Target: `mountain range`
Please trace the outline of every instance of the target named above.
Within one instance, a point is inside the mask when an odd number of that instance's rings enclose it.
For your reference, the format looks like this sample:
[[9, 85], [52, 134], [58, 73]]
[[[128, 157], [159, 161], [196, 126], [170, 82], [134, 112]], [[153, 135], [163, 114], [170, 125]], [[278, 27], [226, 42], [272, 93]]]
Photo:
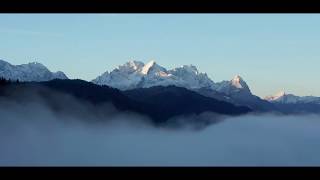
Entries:
[[274, 111], [281, 103], [283, 107], [287, 104], [298, 103], [318, 104], [320, 98], [312, 96], [303, 97], [295, 96], [290, 94], [276, 100], [276, 96], [272, 96], [264, 98], [261, 98], [253, 94], [244, 79], [239, 75], [237, 75], [229, 81], [215, 82], [208, 77], [206, 73], [199, 72], [197, 68], [193, 65], [185, 65], [172, 69], [167, 70], [167, 69], [159, 65], [155, 61], [151, 61], [145, 64], [139, 61], [131, 61], [119, 66], [110, 72], [107, 71], [93, 80], [92, 81], [93, 83], [101, 85], [106, 85], [123, 90], [127, 90], [139, 88], [146, 88], [156, 86], [168, 86], [173, 85], [179, 87], [183, 87], [196, 92], [202, 95], [235, 104], [245, 106], [258, 111]]
[[[248, 85], [242, 77], [237, 75], [229, 81], [215, 82], [210, 79], [206, 73], [199, 72], [195, 65], [185, 65], [171, 69], [167, 69], [152, 61], [145, 63], [138, 61], [131, 61], [119, 66], [110, 72], [105, 72], [87, 84], [82, 81], [83, 86], [82, 91], [86, 91], [86, 96], [90, 97], [91, 102], [94, 98], [97, 102], [107, 87], [117, 89], [120, 93], [131, 100], [118, 106], [119, 108], [126, 103], [126, 108], [141, 113], [147, 114], [159, 122], [177, 115], [188, 113], [198, 113], [208, 111], [230, 115], [253, 111], [258, 112], [302, 113], [320, 113], [320, 97], [309, 96], [301, 97], [281, 92], [274, 95], [263, 98], [258, 97], [252, 93]], [[25, 82], [38, 82], [43, 85], [51, 81], [56, 85], [56, 89], [68, 87], [67, 89], [73, 89], [72, 86], [76, 87], [77, 83], [67, 80], [68, 78], [62, 71], [52, 72], [43, 65], [39, 63], [32, 63], [20, 65], [13, 65], [0, 59], [0, 76], [6, 79], [17, 80]], [[102, 89], [99, 95], [91, 94], [92, 89], [84, 90], [84, 87], [94, 86], [96, 88], [101, 87]], [[75, 95], [76, 90], [68, 92]], [[148, 106], [155, 108], [146, 110]], [[247, 106], [247, 110], [242, 108]], [[132, 106], [127, 107], [128, 103]], [[60, 79], [60, 81], [53, 80]]]
[[121, 90], [126, 90], [138, 88], [146, 88], [154, 86], [163, 86], [174, 85], [180, 87], [184, 87], [190, 89], [205, 87], [210, 87], [215, 85], [211, 79], [204, 73], [199, 73], [196, 67], [191, 65], [185, 65], [181, 67], [169, 70], [159, 65], [155, 61], [151, 61], [145, 64], [139, 61], [130, 61], [122, 65], [121, 65], [109, 73], [108, 71], [99, 76], [91, 82], [102, 85], [106, 85], [117, 88]]
[[[82, 112], [83, 106], [97, 112], [96, 114], [103, 115], [103, 111], [108, 111], [109, 107], [103, 105], [110, 103], [118, 110], [122, 112], [132, 112], [144, 115], [150, 118], [153, 125], [164, 125], [173, 118], [177, 116], [200, 114], [206, 112], [210, 112], [222, 115], [234, 116], [248, 113], [253, 110], [243, 106], [237, 106], [230, 103], [221, 101], [201, 95], [195, 92], [182, 87], [170, 86], [166, 87], [160, 86], [123, 91], [104, 85], [97, 85], [86, 81], [75, 79], [76, 80], [64, 79], [55, 79], [50, 81], [38, 82], [20, 82], [0, 80], [0, 100], [5, 99], [15, 103], [19, 102], [24, 104], [29, 103], [37, 104], [37, 102], [45, 105], [58, 114], [68, 114], [68, 116], [86, 116]], [[197, 124], [204, 124], [211, 123], [204, 119]], [[110, 114], [105, 114], [106, 120]]]
[[320, 97], [310, 96], [297, 96], [292, 94], [288, 94], [283, 91], [280, 91], [274, 95], [265, 97], [264, 99], [269, 101], [272, 102], [276, 103], [291, 104], [297, 104], [302, 103], [306, 104], [307, 103], [311, 103], [320, 104]]
[[60, 71], [56, 72], [52, 72], [48, 70], [49, 69], [40, 63], [34, 62], [26, 64], [17, 65], [13, 65], [5, 61], [0, 59], [0, 77], [7, 79], [23, 81], [46, 81], [54, 79], [68, 79], [68, 78], [64, 73]]

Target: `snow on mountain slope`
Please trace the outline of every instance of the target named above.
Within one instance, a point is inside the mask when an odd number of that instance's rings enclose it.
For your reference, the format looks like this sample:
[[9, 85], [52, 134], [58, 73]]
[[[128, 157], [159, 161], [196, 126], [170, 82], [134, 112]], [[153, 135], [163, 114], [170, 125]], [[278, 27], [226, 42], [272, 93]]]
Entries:
[[102, 85], [106, 85], [123, 90], [129, 90], [137, 88], [147, 88], [157, 86], [166, 86], [173, 85], [179, 87], [183, 87], [194, 91], [205, 96], [224, 101], [234, 103], [234, 104], [247, 106], [253, 109], [266, 110], [272, 109], [272, 104], [252, 94], [247, 84], [239, 75], [235, 76], [232, 80], [215, 83], [204, 73], [199, 72], [195, 66], [191, 65], [185, 65], [169, 70], [159, 65], [155, 61], [151, 61], [146, 64], [138, 61], [130, 61], [110, 72], [111, 73], [106, 72], [92, 81], [94, 83]]
[[208, 77], [206, 73], [200, 73], [196, 67], [192, 65], [184, 65], [182, 66], [169, 71], [169, 73], [175, 76], [180, 78], [182, 83], [181, 86], [184, 87], [191, 89], [208, 87], [211, 88], [215, 88], [215, 83]]
[[210, 87], [214, 87], [214, 82], [204, 73], [199, 73], [196, 67], [192, 65], [185, 65], [181, 67], [169, 70], [157, 64], [155, 61], [151, 61], [145, 64], [139, 61], [130, 61], [117, 68], [110, 72], [111, 73], [106, 72], [92, 81], [94, 83], [102, 85], [107, 85], [123, 90], [138, 88], [145, 88], [155, 86], [164, 86], [173, 85], [190, 89], [195, 88]]
[[275, 101], [279, 100], [283, 97], [285, 96], [285, 92], [283, 91], [279, 91], [279, 92], [275, 94], [270, 96], [266, 96], [264, 99], [270, 101]]
[[111, 72], [109, 73], [108, 71], [99, 76], [95, 79], [92, 82], [96, 84], [105, 85], [106, 85], [117, 88], [122, 90], [125, 89], [132, 87], [136, 87], [137, 85], [141, 80], [143, 75], [141, 73], [143, 66], [144, 68], [144, 63], [137, 61], [130, 61], [122, 65], [119, 66]]
[[144, 65], [141, 71], [141, 73], [145, 75], [150, 74], [154, 75], [155, 74], [159, 73], [160, 76], [165, 76], [167, 74], [167, 70], [163, 67], [158, 65], [153, 59], [152, 61], [151, 61]]
[[244, 94], [251, 95], [251, 92], [248, 85], [246, 83], [239, 75], [236, 75], [232, 80], [228, 81], [224, 81], [216, 83], [216, 91], [224, 93], [228, 95], [236, 94], [240, 93]]
[[26, 64], [17, 65], [13, 65], [3, 60], [0, 60], [0, 77], [6, 78], [7, 79], [25, 81], [46, 81], [54, 79], [68, 79], [66, 75], [62, 72], [61, 71], [55, 72], [50, 72], [45, 66], [40, 63], [34, 62]]
[[228, 98], [227, 99], [228, 102], [231, 102], [235, 104], [240, 105], [246, 106], [258, 111], [270, 111], [274, 109], [273, 104], [265, 100], [264, 100], [257, 96], [251, 93], [251, 91], [249, 87], [242, 77], [238, 75], [237, 74], [234, 78], [229, 81], [224, 81], [216, 83], [216, 89], [215, 89], [217, 92], [225, 94]]
[[215, 83], [208, 77], [206, 73], [200, 73], [196, 67], [192, 65], [185, 65], [169, 70], [159, 65], [155, 61], [151, 61], [145, 64], [143, 62], [135, 61], [130, 61], [112, 71], [111, 73], [106, 72], [92, 81], [97, 84], [106, 85], [123, 90], [128, 90], [138, 88], [146, 88], [156, 86], [166, 86], [173, 85], [190, 89], [209, 97], [237, 104], [250, 106], [251, 108], [256, 107], [262, 109], [272, 109], [272, 104], [268, 102], [295, 103], [320, 103], [320, 98], [311, 96], [300, 97], [282, 92], [272, 96], [262, 99], [259, 97], [254, 95], [247, 84], [241, 76], [237, 75], [229, 81], [223, 81]]
[[288, 104], [305, 103], [311, 103], [320, 104], [320, 97], [310, 96], [298, 96], [291, 94], [287, 94], [283, 91], [280, 91], [274, 95], [265, 97], [264, 99], [270, 102], [277, 103]]

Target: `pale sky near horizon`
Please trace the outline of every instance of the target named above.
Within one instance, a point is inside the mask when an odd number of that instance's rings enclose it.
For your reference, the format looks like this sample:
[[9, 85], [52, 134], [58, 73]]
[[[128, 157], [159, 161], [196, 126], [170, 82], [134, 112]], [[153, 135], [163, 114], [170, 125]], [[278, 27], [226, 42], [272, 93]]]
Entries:
[[19, 64], [37, 61], [43, 64], [53, 71], [61, 70], [70, 78], [78, 78], [90, 81], [107, 70], [109, 71], [122, 64], [132, 59], [147, 62], [153, 59], [160, 65], [168, 69], [187, 64], [192, 64], [198, 67], [199, 71], [206, 72], [213, 81], [229, 80], [238, 74], [242, 76], [254, 94], [263, 97], [281, 90], [298, 95], [311, 95], [320, 96], [320, 86], [318, 82], [320, 63], [320, 14], [0, 14], [0, 58], [14, 64]]

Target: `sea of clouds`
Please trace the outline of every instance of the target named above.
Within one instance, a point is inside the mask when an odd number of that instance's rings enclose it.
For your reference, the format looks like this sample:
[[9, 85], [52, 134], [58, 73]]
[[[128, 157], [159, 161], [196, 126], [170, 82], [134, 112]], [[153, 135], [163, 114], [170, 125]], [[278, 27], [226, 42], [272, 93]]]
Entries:
[[[0, 98], [0, 166], [142, 166], [320, 166], [320, 115], [283, 116], [270, 114], [258, 115], [249, 115], [225, 118], [223, 120], [201, 129], [156, 127], [148, 123], [148, 118], [138, 114], [117, 111], [112, 105], [106, 105], [102, 108], [96, 108], [68, 99], [68, 103], [73, 104], [74, 109], [73, 113], [57, 113], [40, 100], [20, 102]], [[210, 118], [210, 112], [199, 115], [180, 117], [184, 120], [189, 118], [196, 121], [200, 118]]]

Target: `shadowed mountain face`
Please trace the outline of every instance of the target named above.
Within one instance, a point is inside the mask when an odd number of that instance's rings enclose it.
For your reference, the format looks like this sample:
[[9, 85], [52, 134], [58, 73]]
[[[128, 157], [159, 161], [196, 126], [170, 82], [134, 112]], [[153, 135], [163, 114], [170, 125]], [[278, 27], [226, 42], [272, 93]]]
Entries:
[[160, 86], [148, 88], [137, 89], [123, 92], [119, 90], [105, 86], [96, 85], [92, 83], [81, 80], [63, 80], [55, 79], [55, 80], [43, 82], [21, 83], [15, 83], [3, 84], [0, 89], [0, 93], [2, 97], [9, 98], [20, 101], [26, 101], [33, 100], [32, 96], [35, 95], [40, 96], [43, 101], [44, 101], [57, 111], [68, 111], [77, 108], [69, 103], [65, 103], [68, 96], [72, 97], [82, 103], [90, 104], [94, 107], [99, 107], [104, 104], [109, 103], [113, 104], [118, 110], [135, 112], [144, 115], [149, 116], [154, 124], [161, 124], [166, 122], [171, 118], [182, 115], [198, 114], [204, 112], [212, 112], [225, 115], [238, 115], [247, 113], [251, 111], [249, 108], [235, 106], [230, 103], [220, 101], [207, 97], [201, 95], [193, 91], [173, 86], [164, 87]]
[[149, 104], [153, 106], [158, 107], [154, 110], [158, 111], [154, 114], [158, 114], [159, 118], [173, 116], [183, 114], [187, 114], [194, 113], [198, 114], [202, 112], [207, 111], [215, 112], [220, 114], [237, 115], [245, 113], [252, 111], [248, 107], [234, 106], [233, 104], [206, 97], [187, 89], [179, 87], [173, 86], [161, 87], [163, 86], [156, 86], [154, 87], [137, 89], [125, 91], [124, 92], [127, 96], [137, 101]]
[[277, 109], [275, 105], [254, 95], [250, 94], [242, 93], [242, 91], [237, 92], [228, 95], [222, 92], [219, 92], [211, 89], [205, 88], [202, 88], [198, 89], [193, 90], [204, 96], [227, 102], [237, 105], [242, 106], [246, 106], [255, 111], [261, 112], [265, 112], [276, 111]]

